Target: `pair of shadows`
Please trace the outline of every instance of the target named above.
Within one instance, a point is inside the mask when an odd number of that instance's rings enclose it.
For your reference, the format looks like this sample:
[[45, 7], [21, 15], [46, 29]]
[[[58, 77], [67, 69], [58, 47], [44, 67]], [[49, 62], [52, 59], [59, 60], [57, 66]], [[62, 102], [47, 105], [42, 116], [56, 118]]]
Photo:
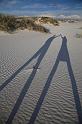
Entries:
[[[62, 44], [58, 55], [55, 63], [49, 75], [44, 87], [39, 99], [33, 112], [28, 124], [32, 124], [34, 123], [36, 118], [38, 114], [42, 104], [47, 93], [52, 80], [55, 73], [57, 69], [58, 65], [60, 61], [67, 62], [67, 64], [69, 75], [71, 80], [73, 93], [76, 107], [78, 118], [79, 120], [79, 124], [82, 124], [82, 113], [80, 100], [77, 87], [75, 79], [71, 65], [70, 60], [70, 59], [67, 47], [67, 39], [66, 37], [62, 37]], [[46, 42], [34, 55], [31, 59], [30, 59], [21, 67], [7, 80], [3, 84], [0, 88], [1, 91], [13, 78], [15, 78], [16, 75], [26, 66], [36, 57], [39, 55], [37, 62], [35, 65], [36, 69], [35, 67], [32, 72], [24, 86], [17, 100], [16, 104], [15, 104], [13, 109], [6, 123], [7, 124], [11, 124], [14, 117], [21, 104], [23, 99], [31, 84], [33, 79], [34, 79], [35, 75], [37, 71], [37, 69], [39, 66], [49, 47], [53, 39], [57, 37], [54, 36], [50, 38], [46, 41]]]

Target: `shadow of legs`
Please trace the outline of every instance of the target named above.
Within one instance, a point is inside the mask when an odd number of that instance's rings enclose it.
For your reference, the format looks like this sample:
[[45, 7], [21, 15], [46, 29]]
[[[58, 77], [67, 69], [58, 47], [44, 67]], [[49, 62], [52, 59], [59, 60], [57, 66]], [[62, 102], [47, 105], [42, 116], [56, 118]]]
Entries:
[[79, 96], [78, 91], [78, 90], [75, 78], [73, 72], [71, 65], [70, 60], [68, 60], [67, 63], [69, 75], [71, 80], [73, 93], [76, 107], [78, 117], [79, 121], [79, 124], [82, 124], [82, 110]]
[[25, 95], [29, 88], [32, 82], [32, 81], [34, 78], [37, 71], [37, 69], [39, 66], [47, 51], [51, 43], [54, 38], [55, 37], [52, 37], [48, 39], [45, 44], [44, 47], [43, 47], [39, 57], [38, 56], [37, 64], [36, 62], [35, 67], [30, 75], [23, 88], [17, 100], [16, 104], [15, 104], [13, 109], [12, 112], [11, 112], [9, 117], [6, 123], [7, 124], [11, 124], [14, 117], [17, 112], [17, 111], [19, 108], [23, 100]]

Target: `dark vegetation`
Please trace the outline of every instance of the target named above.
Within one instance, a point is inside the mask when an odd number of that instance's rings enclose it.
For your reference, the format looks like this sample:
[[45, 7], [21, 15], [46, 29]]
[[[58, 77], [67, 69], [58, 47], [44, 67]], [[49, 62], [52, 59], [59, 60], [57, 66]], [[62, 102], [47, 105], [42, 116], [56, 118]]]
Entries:
[[76, 38], [82, 38], [82, 33], [78, 33], [74, 36], [76, 36]]
[[[40, 18], [38, 17], [22, 17], [12, 16], [8, 15], [0, 14], [0, 30], [5, 31], [10, 33], [17, 30], [21, 29], [22, 30], [26, 29], [31, 30], [42, 32], [49, 33], [49, 30], [47, 29], [43, 26], [39, 24], [36, 24], [36, 21]], [[59, 25], [58, 21], [52, 18], [46, 17], [41, 17], [40, 20], [40, 22], [47, 23], [49, 22], [53, 24], [54, 25]]]

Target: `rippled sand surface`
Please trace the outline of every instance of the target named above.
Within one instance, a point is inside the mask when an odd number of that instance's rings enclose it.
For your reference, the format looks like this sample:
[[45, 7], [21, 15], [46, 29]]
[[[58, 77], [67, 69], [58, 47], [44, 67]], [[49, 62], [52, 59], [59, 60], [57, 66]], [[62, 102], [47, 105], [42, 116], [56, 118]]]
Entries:
[[[80, 38], [76, 38], [75, 35], [77, 33], [82, 32], [79, 28], [82, 27], [82, 22], [78, 23], [74, 23], [68, 24], [69, 23], [64, 23], [57, 27], [50, 26], [46, 25], [50, 29], [52, 34], [41, 34], [43, 33], [25, 31], [19, 32], [15, 34], [7, 35], [1, 35], [0, 38], [0, 124], [5, 124], [8, 120], [11, 114], [11, 116], [12, 124], [29, 124], [27, 123], [34, 124], [32, 123], [39, 124], [79, 124], [78, 111], [82, 111], [77, 109], [76, 104], [82, 106], [82, 39]], [[76, 90], [74, 90], [73, 84], [71, 81], [66, 61], [60, 61], [59, 59], [59, 63], [56, 69], [56, 73], [54, 67], [57, 57], [62, 45], [62, 41], [61, 37], [51, 38], [54, 34], [60, 34], [60, 33], [67, 38], [67, 49], [69, 54], [72, 70], [74, 75], [75, 81], [76, 84], [75, 89], [77, 89], [80, 103], [76, 102], [74, 95], [76, 92]], [[27, 62], [46, 42], [46, 46], [41, 50], [43, 51], [38, 51], [41, 53], [36, 54], [32, 60], [28, 64]], [[35, 110], [36, 108], [37, 112], [35, 121], [33, 122], [30, 121], [33, 116], [32, 115]], [[41, 101], [43, 97], [40, 99], [43, 90], [45, 86], [46, 82], [49, 82], [45, 89], [45, 91], [43, 94], [44, 98], [41, 104]], [[7, 80], [13, 73], [17, 72], [17, 75], [13, 76], [10, 80]], [[39, 64], [39, 68], [35, 67], [35, 66], [38, 61]], [[54, 75], [50, 75], [50, 74], [53, 68]], [[14, 111], [15, 113], [13, 116], [13, 108], [15, 107]], [[52, 76], [52, 80], [48, 81], [48, 76], [50, 80]], [[20, 71], [18, 73], [17, 71], [20, 67]], [[38, 107], [37, 103], [39, 99], [39, 105]], [[7, 82], [6, 85], [2, 85], [6, 82]], [[28, 83], [30, 84], [28, 88]], [[17, 103], [18, 100], [18, 105]]]

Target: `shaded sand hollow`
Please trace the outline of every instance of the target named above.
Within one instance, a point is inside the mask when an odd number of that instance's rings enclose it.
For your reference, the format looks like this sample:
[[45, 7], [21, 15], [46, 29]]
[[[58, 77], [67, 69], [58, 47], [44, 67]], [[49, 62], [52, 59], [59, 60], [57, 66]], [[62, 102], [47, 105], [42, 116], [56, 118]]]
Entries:
[[[2, 33], [0, 36], [0, 124], [12, 124], [26, 124], [34, 124], [32, 123], [39, 124], [78, 124], [82, 122], [81, 105], [82, 107], [82, 38], [77, 38], [75, 37], [76, 33], [80, 33], [81, 31], [80, 27], [82, 27], [82, 22], [78, 23], [61, 23], [60, 26], [55, 27], [51, 25], [44, 25], [51, 30], [51, 34], [46, 34], [37, 32], [27, 31], [22, 31], [12, 34], [6, 34]], [[60, 37], [56, 37], [52, 35], [59, 35], [60, 33], [64, 36], [66, 36], [64, 40]]]

